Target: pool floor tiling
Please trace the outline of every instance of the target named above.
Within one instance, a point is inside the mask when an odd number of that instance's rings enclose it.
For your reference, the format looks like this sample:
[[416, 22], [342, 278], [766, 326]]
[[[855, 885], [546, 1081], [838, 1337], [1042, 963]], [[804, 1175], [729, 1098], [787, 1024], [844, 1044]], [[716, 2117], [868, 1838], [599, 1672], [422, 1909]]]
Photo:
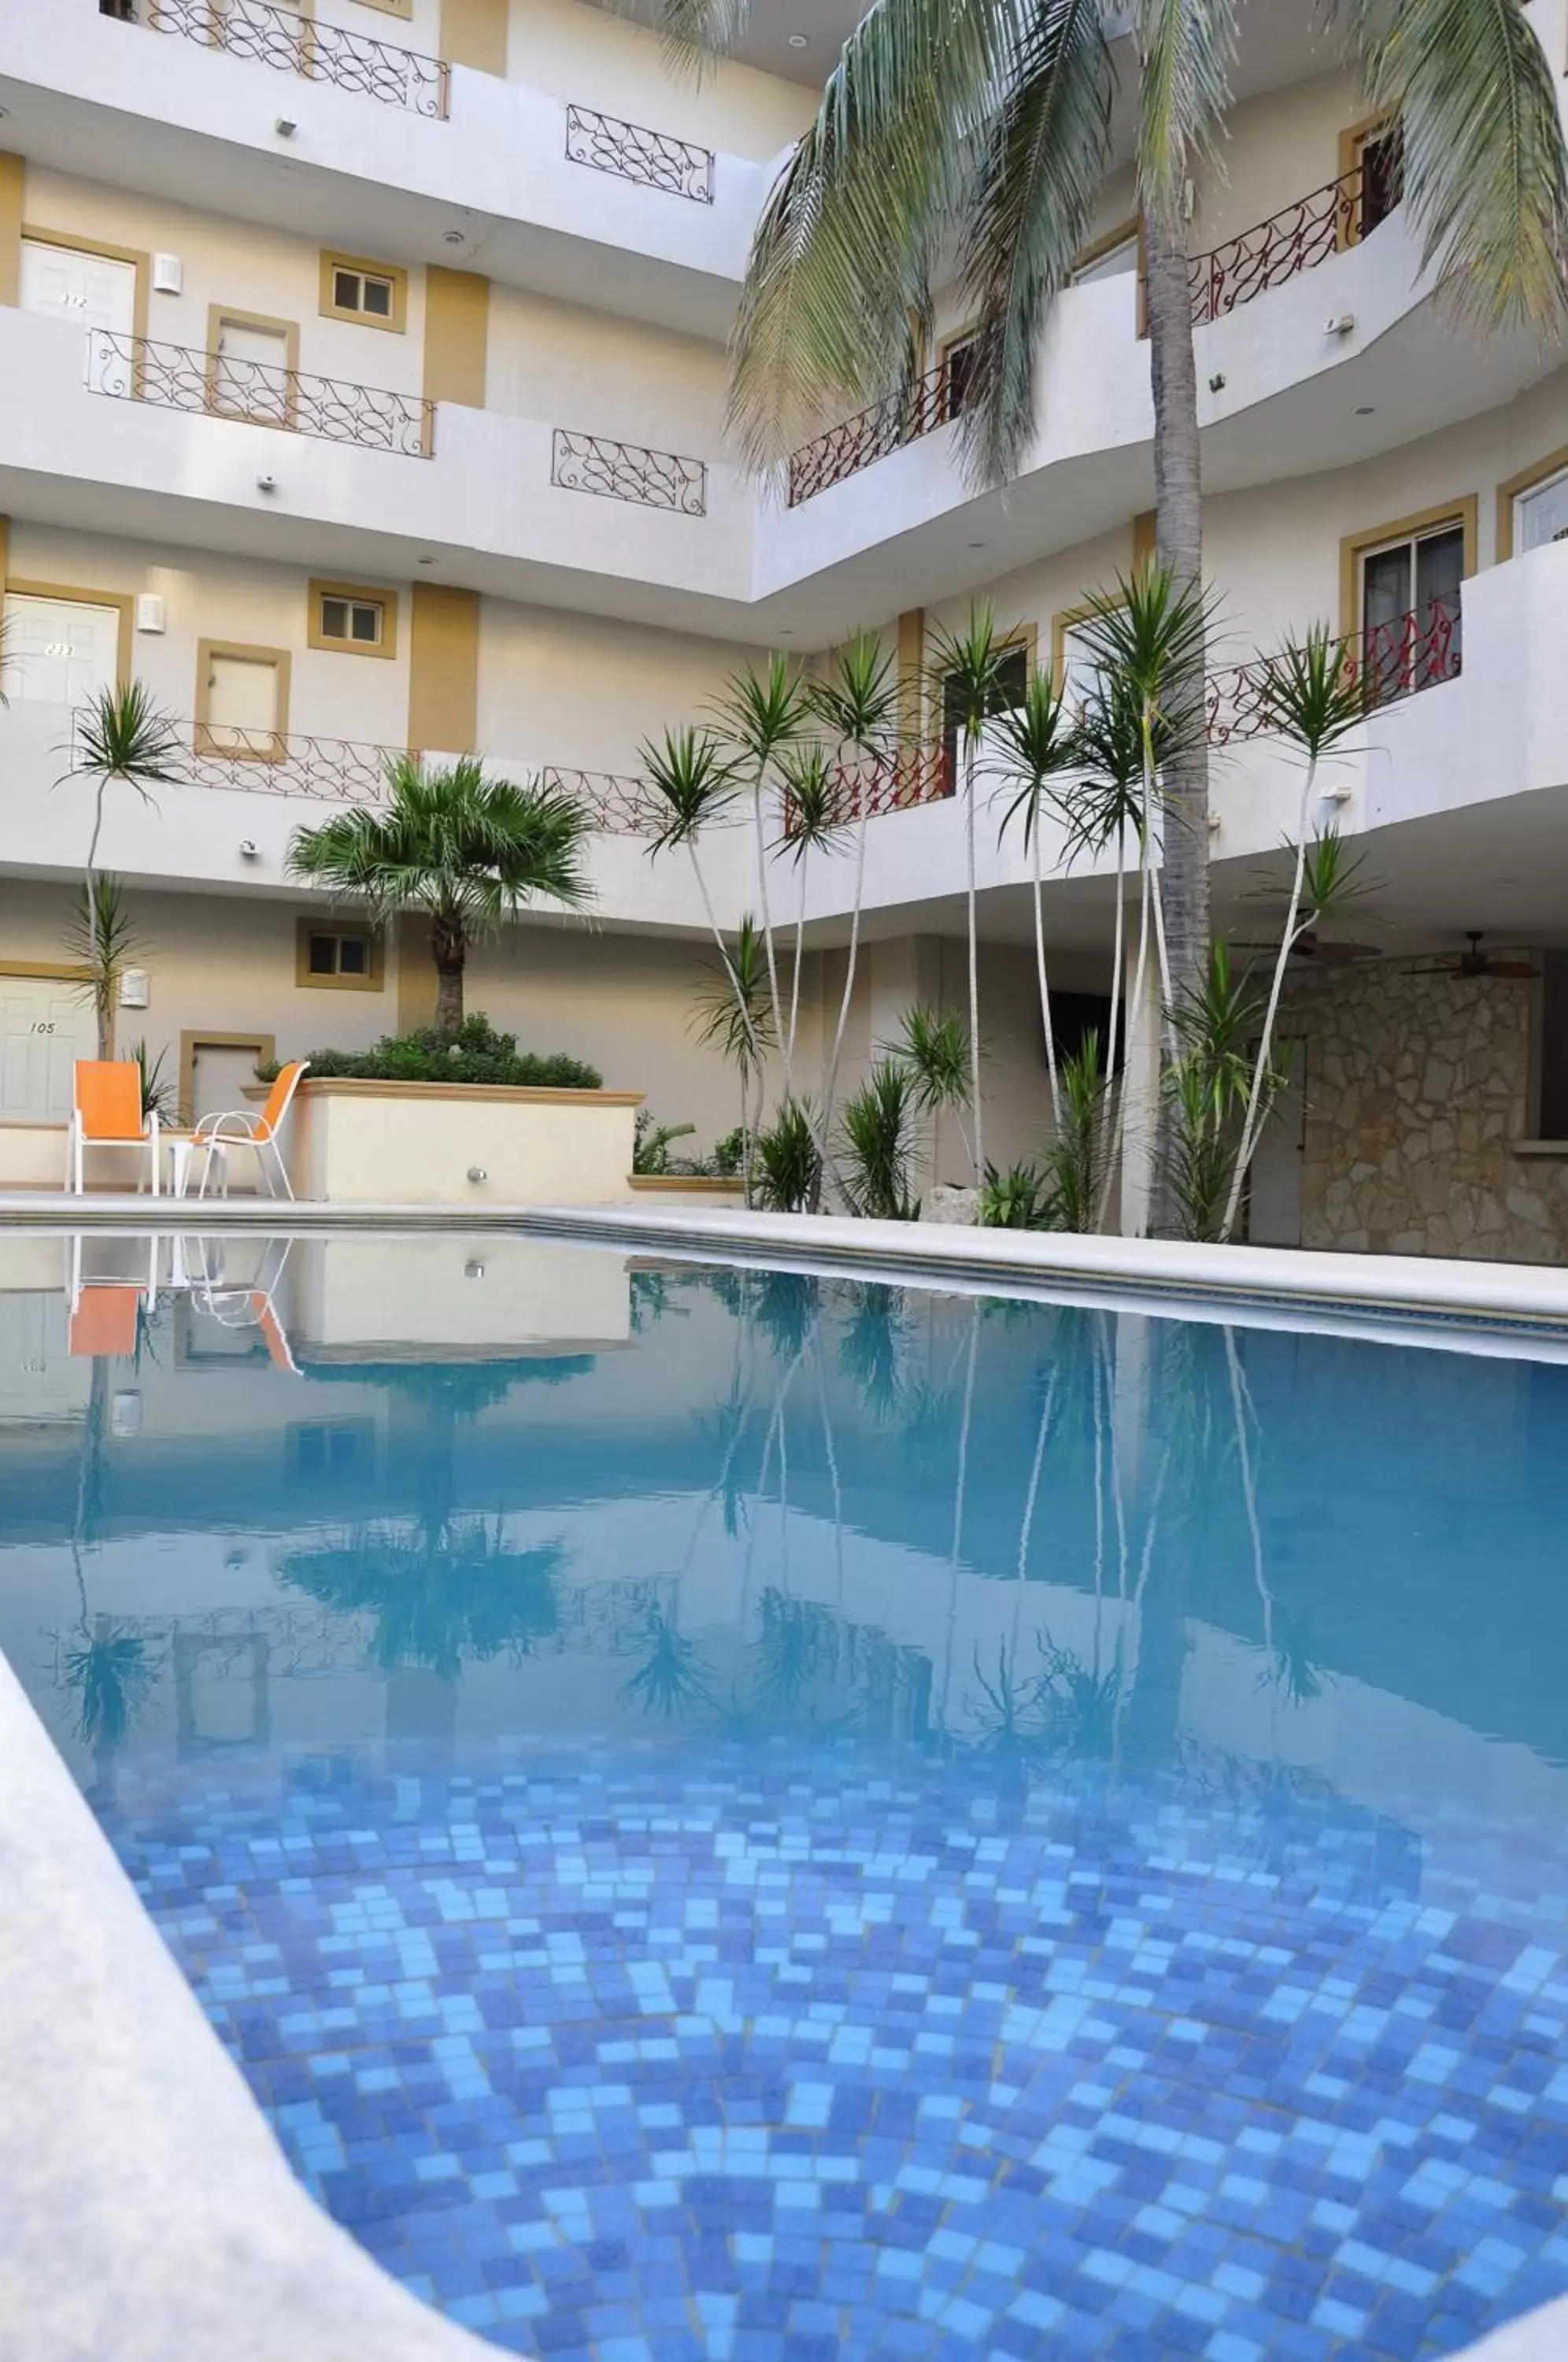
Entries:
[[1216, 1756], [1148, 1777], [985, 1755], [866, 1761], [853, 1747], [615, 1744], [505, 1743], [483, 1764], [314, 1756], [189, 1769], [127, 1757], [99, 1807], [116, 1849], [310, 2189], [392, 2274], [497, 2345], [561, 2362], [790, 2362], [1055, 2355], [1283, 2362], [1444, 2355], [1568, 2287], [1567, 1858], [1542, 1881], [1542, 1838], [1449, 1810], [1420, 1828]]

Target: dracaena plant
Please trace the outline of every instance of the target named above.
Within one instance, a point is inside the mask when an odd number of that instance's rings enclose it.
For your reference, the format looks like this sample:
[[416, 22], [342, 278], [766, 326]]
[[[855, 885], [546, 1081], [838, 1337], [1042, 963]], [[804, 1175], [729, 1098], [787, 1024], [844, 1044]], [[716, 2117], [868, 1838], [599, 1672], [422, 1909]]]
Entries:
[[[844, 46], [815, 115], [772, 190], [756, 228], [732, 343], [730, 413], [741, 449], [754, 467], [772, 467], [819, 425], [878, 400], [922, 368], [938, 281], [955, 274], [961, 315], [976, 323], [973, 370], [959, 429], [974, 480], [1000, 483], [1017, 472], [1033, 436], [1035, 375], [1055, 294], [1069, 282], [1120, 156], [1111, 136], [1118, 90], [1132, 118], [1135, 193], [1143, 248], [1159, 557], [1182, 589], [1202, 580], [1202, 487], [1185, 192], [1226, 135], [1243, 0], [874, 0]], [[1523, 329], [1555, 342], [1568, 297], [1568, 168], [1553, 72], [1529, 10], [1510, 0], [1326, 0], [1325, 15], [1354, 55], [1368, 108], [1400, 119], [1406, 211], [1446, 308], [1483, 333]], [[1209, 935], [1208, 749], [1198, 733], [1178, 746], [1164, 784], [1172, 828], [1164, 865], [1174, 992], [1202, 987]], [[755, 15], [754, 0], [654, 0], [654, 17], [680, 55], [730, 50]], [[1196, 648], [1185, 659], [1194, 686], [1204, 669]], [[618, 3], [646, 16], [646, 0]]]
[[1064, 676], [1059, 681], [1047, 668], [1040, 668], [1029, 678], [1022, 701], [997, 716], [998, 763], [1004, 789], [1012, 790], [1000, 824], [1002, 836], [1016, 820], [1021, 822], [1032, 864], [1032, 911], [1037, 977], [1053, 1121], [1058, 1127], [1062, 1117], [1062, 1097], [1046, 958], [1043, 901], [1042, 840], [1046, 815], [1058, 804], [1062, 787], [1080, 763], [1081, 745]]

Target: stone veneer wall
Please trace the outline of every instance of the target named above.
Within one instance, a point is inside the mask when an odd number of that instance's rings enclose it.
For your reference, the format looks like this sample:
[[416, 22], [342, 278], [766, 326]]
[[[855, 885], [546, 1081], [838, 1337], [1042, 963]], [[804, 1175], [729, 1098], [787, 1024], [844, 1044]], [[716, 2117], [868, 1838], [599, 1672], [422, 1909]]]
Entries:
[[1529, 1131], [1531, 987], [1525, 981], [1410, 973], [1391, 961], [1293, 983], [1281, 1019], [1281, 1036], [1307, 1041], [1302, 1244], [1309, 1246], [1554, 1263], [1568, 1261], [1568, 1160], [1519, 1159], [1512, 1147]]

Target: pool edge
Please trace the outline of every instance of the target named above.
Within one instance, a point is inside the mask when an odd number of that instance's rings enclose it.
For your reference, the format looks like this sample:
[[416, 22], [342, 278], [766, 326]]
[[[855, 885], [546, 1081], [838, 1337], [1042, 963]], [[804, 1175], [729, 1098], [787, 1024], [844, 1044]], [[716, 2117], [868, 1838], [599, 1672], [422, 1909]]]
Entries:
[[293, 2174], [258, 2103], [218, 2039], [6, 1660], [0, 1655], [0, 2081], [6, 2096], [6, 2205], [0, 2216], [0, 2319], [26, 2331], [6, 2350], [26, 2362], [169, 2362], [170, 2355], [220, 2356], [229, 2362], [477, 2362], [497, 2351], [418, 2301], [325, 2214]]

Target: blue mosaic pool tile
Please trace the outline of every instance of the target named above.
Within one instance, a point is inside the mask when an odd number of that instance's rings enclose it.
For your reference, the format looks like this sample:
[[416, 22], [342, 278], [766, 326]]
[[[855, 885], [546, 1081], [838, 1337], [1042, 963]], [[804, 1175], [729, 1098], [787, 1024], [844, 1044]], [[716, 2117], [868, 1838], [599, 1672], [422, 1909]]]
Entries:
[[226, 1765], [223, 1788], [126, 1767], [109, 1831], [308, 2187], [408, 2287], [506, 2350], [563, 2362], [812, 2362], [1083, 2354], [1117, 2362], [1189, 2355], [1208, 2362], [1401, 2362], [1447, 2352], [1568, 2284], [1568, 2073], [1555, 2063], [1568, 2014], [1568, 1951], [1542, 1939], [1568, 1924], [1568, 1895], [1513, 1894], [1497, 1830], [1460, 1821], [1423, 1850], [1405, 1829], [1317, 1795], [1199, 1795], [1165, 1784], [1042, 1779], [1006, 1816], [982, 1779], [921, 1763], [896, 1778], [844, 1757], [531, 1749], [472, 1771], [337, 1767], [330, 1782]]

